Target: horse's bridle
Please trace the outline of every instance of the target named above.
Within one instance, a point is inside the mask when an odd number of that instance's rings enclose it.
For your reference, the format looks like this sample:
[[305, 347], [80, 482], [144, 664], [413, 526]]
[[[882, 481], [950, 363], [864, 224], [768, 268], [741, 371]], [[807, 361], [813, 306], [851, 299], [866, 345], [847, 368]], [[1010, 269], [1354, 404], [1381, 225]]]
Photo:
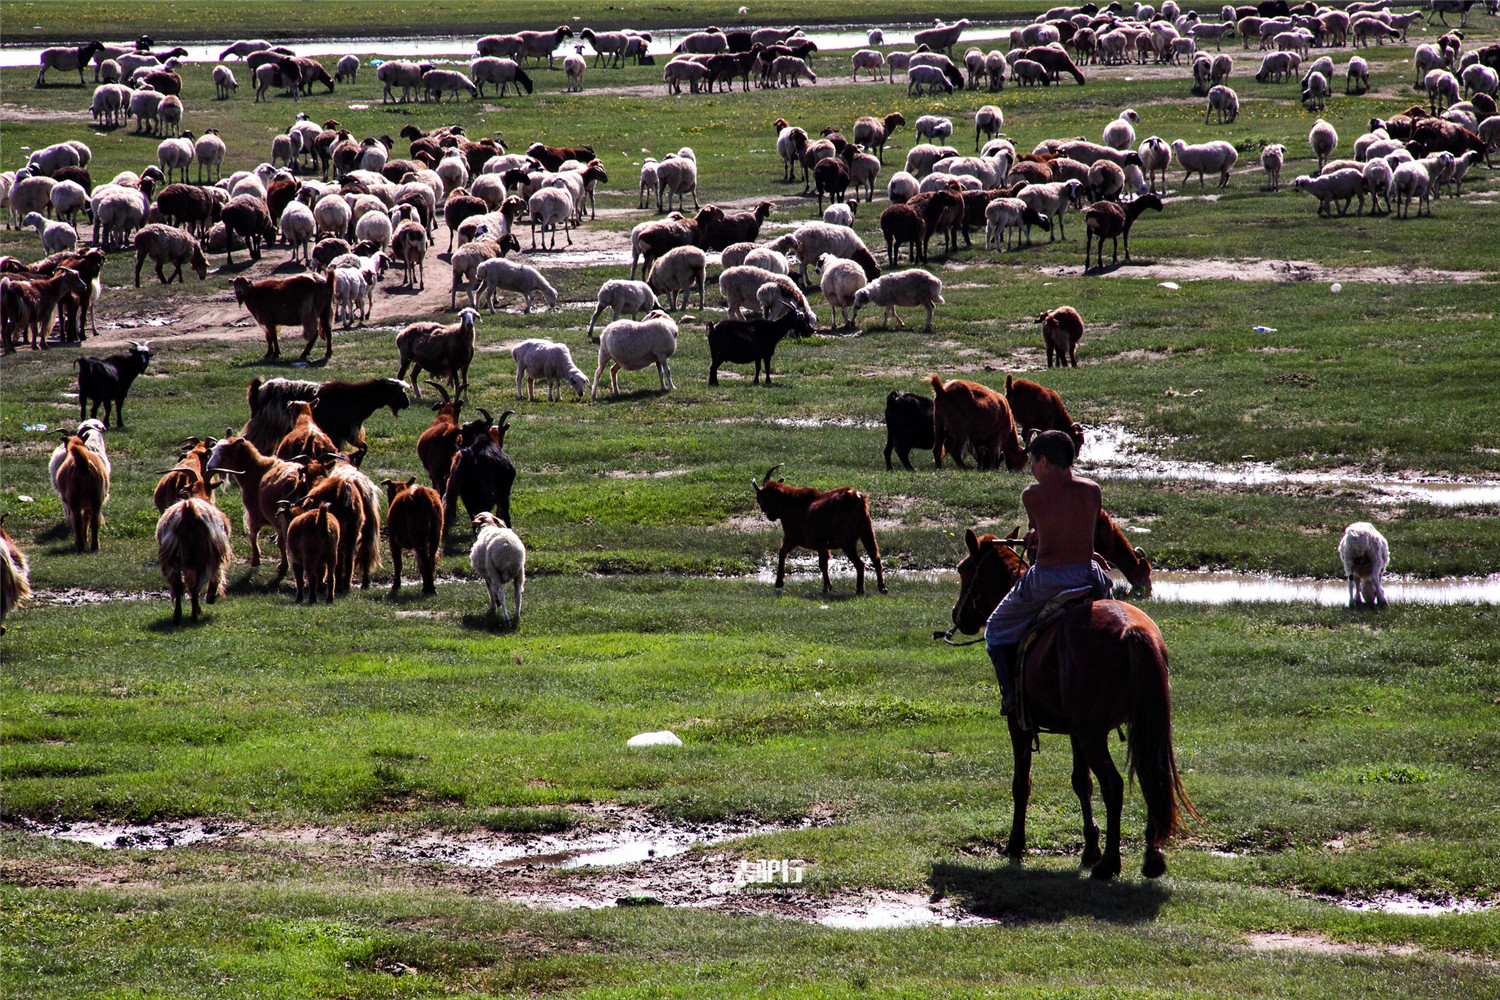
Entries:
[[[987, 557], [992, 554], [998, 556], [1002, 546], [1020, 546], [1024, 543], [1019, 539], [992, 539], [978, 555], [975, 562], [970, 584], [961, 595], [960, 608], [965, 609], [975, 599], [974, 595], [979, 577], [979, 571]], [[951, 646], [965, 646], [979, 643], [985, 639], [982, 633], [977, 639], [955, 642], [952, 638], [958, 627], [956, 621], [946, 632], [934, 631], [933, 638], [940, 639]], [[1025, 566], [1024, 556], [1021, 560]]]

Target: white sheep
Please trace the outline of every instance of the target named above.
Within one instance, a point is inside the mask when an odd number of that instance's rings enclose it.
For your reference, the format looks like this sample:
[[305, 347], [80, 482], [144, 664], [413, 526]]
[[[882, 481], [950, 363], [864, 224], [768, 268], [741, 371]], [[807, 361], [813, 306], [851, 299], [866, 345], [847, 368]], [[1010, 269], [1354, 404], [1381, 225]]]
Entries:
[[824, 212], [823, 221], [827, 223], [852, 227], [858, 206], [858, 200], [854, 199], [843, 203], [832, 203]]
[[1387, 600], [1381, 581], [1389, 562], [1389, 546], [1382, 534], [1369, 522], [1354, 522], [1347, 527], [1338, 544], [1338, 551], [1348, 586], [1348, 606], [1354, 608], [1362, 603], [1367, 606], [1386, 606]]
[[1308, 139], [1310, 147], [1318, 162], [1319, 171], [1338, 146], [1338, 135], [1333, 126], [1319, 117], [1309, 133]]
[[1372, 201], [1372, 216], [1379, 210], [1379, 202], [1383, 196], [1386, 200], [1385, 213], [1389, 214], [1390, 210], [1389, 191], [1394, 169], [1385, 159], [1377, 158], [1366, 163], [1362, 171], [1366, 190], [1370, 193]]
[[888, 197], [892, 204], [903, 204], [919, 193], [919, 182], [915, 176], [906, 170], [895, 172], [888, 182], [887, 189]]
[[726, 301], [726, 308], [730, 319], [743, 319], [742, 310], [747, 304], [758, 308], [756, 294], [761, 286], [774, 280], [777, 275], [768, 269], [742, 264], [722, 269], [718, 280], [719, 288]]
[[1315, 178], [1304, 175], [1296, 178], [1293, 183], [1294, 189], [1308, 193], [1319, 199], [1318, 215], [1332, 216], [1333, 202], [1342, 202], [1338, 214], [1345, 215], [1350, 202], [1357, 195], [1360, 201], [1358, 215], [1363, 209], [1365, 186], [1363, 171], [1351, 168], [1336, 170]]
[[330, 194], [324, 196], [317, 201], [313, 209], [316, 226], [316, 234], [320, 237], [326, 234], [341, 238], [348, 232], [351, 218], [351, 210], [344, 198], [336, 194]]
[[854, 326], [851, 310], [854, 306], [856, 293], [865, 286], [867, 279], [863, 269], [854, 261], [841, 258], [825, 252], [818, 258], [817, 267], [822, 276], [820, 286], [825, 298], [836, 315], [842, 315], [844, 327], [849, 328]]
[[96, 88], [91, 103], [91, 110], [94, 120], [104, 125], [113, 126], [120, 124], [121, 110], [128, 99], [122, 99], [121, 88], [110, 84], [106, 84]]
[[65, 222], [50, 221], [38, 212], [30, 212], [22, 219], [22, 228], [34, 228], [40, 237], [44, 251], [49, 254], [73, 249], [76, 245], [78, 236], [74, 227]]
[[571, 232], [571, 220], [574, 214], [573, 200], [564, 188], [549, 187], [538, 190], [528, 198], [528, 208], [531, 220], [532, 250], [536, 249], [536, 227], [541, 226], [544, 248], [546, 248], [546, 237], [549, 230], [552, 234], [551, 248], [555, 250], [555, 239], [558, 226], [562, 224], [568, 244], [572, 245]]
[[[526, 549], [519, 536], [492, 513], [485, 511], [477, 515], [471, 522], [479, 532], [470, 554], [471, 567], [485, 583], [489, 597], [488, 616], [494, 616], [497, 605], [505, 618], [504, 625], [508, 628], [518, 628], [525, 585], [525, 569]], [[513, 582], [517, 608], [513, 618], [510, 614], [505, 600], [504, 585]]]
[[857, 50], [851, 58], [853, 74], [852, 80], [857, 82], [859, 70], [863, 69], [871, 72], [876, 81], [885, 80], [885, 56], [877, 50], [871, 49]]
[[1013, 79], [1018, 85], [1027, 86], [1033, 86], [1039, 83], [1046, 85], [1049, 79], [1046, 68], [1041, 64], [1033, 60], [1024, 58], [1011, 59], [1009, 67]]
[[537, 269], [527, 264], [518, 264], [499, 257], [484, 261], [477, 266], [474, 280], [469, 291], [471, 302], [487, 303], [491, 313], [496, 312], [500, 289], [513, 291], [524, 295], [524, 314], [530, 313], [534, 296], [540, 295], [550, 309], [556, 307], [558, 295], [555, 289]]
[[1180, 139], [1171, 142], [1171, 149], [1180, 166], [1185, 170], [1184, 186], [1192, 173], [1200, 173], [1200, 188], [1206, 183], [1206, 173], [1212, 172], [1220, 175], [1219, 187], [1227, 186], [1231, 169], [1237, 160], [1238, 154], [1233, 145], [1224, 140], [1217, 140], [1204, 144], [1189, 145]]
[[194, 143], [191, 134], [184, 138], [173, 138], [164, 140], [158, 145], [157, 154], [158, 165], [163, 172], [168, 183], [172, 181], [174, 172], [180, 173], [182, 183], [188, 182], [188, 169], [195, 155]]
[[[913, 96], [940, 90], [948, 94], [954, 93], [955, 87], [941, 68], [933, 66], [913, 65], [908, 70], [908, 95]], [[1031, 63], [1040, 69], [1040, 64]]]
[[788, 86], [799, 87], [801, 79], [806, 79], [815, 85], [818, 78], [804, 59], [794, 56], [778, 56], [771, 62], [770, 75], [776, 78], [778, 86], [784, 87]]
[[1388, 192], [1388, 205], [1394, 197], [1397, 217], [1409, 217], [1411, 200], [1418, 199], [1418, 217], [1422, 212], [1424, 206], [1431, 215], [1430, 200], [1431, 176], [1425, 163], [1415, 160], [1398, 164], [1394, 169]]
[[656, 259], [646, 279], [649, 286], [658, 296], [666, 295], [668, 304], [667, 311], [674, 311], [679, 308], [678, 299], [680, 292], [682, 310], [688, 307], [691, 290], [696, 286], [700, 297], [700, 309], [703, 308], [707, 261], [705, 252], [697, 246], [674, 247]]
[[183, 106], [180, 98], [175, 95], [168, 95], [162, 99], [158, 112], [161, 129], [164, 134], [178, 135], [183, 112]]
[[869, 274], [878, 274], [878, 265], [861, 238], [852, 228], [820, 222], [812, 222], [803, 225], [793, 232], [786, 234], [766, 246], [783, 254], [794, 250], [798, 260], [798, 284], [807, 285], [807, 267], [815, 262], [822, 253], [833, 253], [840, 257], [859, 261]]
[[394, 231], [394, 224], [390, 216], [380, 211], [370, 211], [361, 216], [355, 226], [355, 238], [361, 242], [369, 241], [378, 244], [382, 250], [389, 247]]
[[1085, 184], [1076, 179], [1038, 184], [1028, 184], [1015, 195], [1037, 213], [1050, 219], [1053, 225], [1049, 232], [1049, 242], [1057, 238], [1066, 239], [1062, 221], [1070, 205], [1080, 199], [1085, 189]]
[[1134, 109], [1124, 109], [1117, 118], [1106, 125], [1103, 132], [1103, 141], [1105, 145], [1118, 150], [1129, 150], [1135, 145], [1135, 134], [1133, 126], [1141, 121], [1139, 115]]
[[983, 184], [978, 178], [965, 175], [955, 175], [935, 170], [923, 179], [919, 186], [919, 193], [925, 193], [946, 190], [950, 183], [957, 183], [962, 191], [979, 191], [983, 189]]
[[[142, 89], [133, 91], [128, 104], [128, 114], [137, 118], [136, 133], [147, 131], [155, 133], [159, 115], [159, 110], [164, 95], [152, 89]], [[151, 123], [150, 129], [145, 128], [147, 121]]]
[[658, 371], [660, 388], [663, 392], [675, 388], [667, 361], [677, 349], [678, 326], [668, 313], [654, 309], [642, 322], [620, 319], [609, 324], [601, 333], [598, 366], [592, 383], [590, 398], [595, 399], [605, 366], [610, 364], [611, 393], [618, 396], [618, 373], [621, 369], [632, 371], [654, 364]]
[[334, 269], [334, 281], [335, 321], [342, 317], [343, 326], [348, 329], [353, 323], [357, 311], [361, 323], [368, 316], [365, 307], [368, 297], [367, 279], [365, 273], [356, 267], [339, 267]]
[[73, 227], [76, 235], [77, 227], [74, 217], [80, 210], [89, 211], [90, 195], [79, 183], [70, 180], [55, 183], [49, 195], [49, 199], [53, 216], [59, 220], [63, 220]]
[[1466, 96], [1475, 93], [1487, 94], [1493, 97], [1500, 91], [1500, 76], [1494, 68], [1476, 63], [1472, 63], [1462, 69], [1462, 82]]
[[691, 93], [697, 93], [701, 82], [708, 72], [708, 68], [704, 64], [685, 58], [676, 58], [669, 61], [663, 68], [663, 79], [667, 86], [669, 94], [681, 94], [681, 85], [684, 81], [688, 82]]
[[1156, 177], [1160, 173], [1163, 190], [1166, 183], [1168, 169], [1172, 159], [1171, 149], [1165, 141], [1153, 135], [1142, 142], [1138, 150], [1142, 165], [1146, 172], [1151, 192], [1157, 190]]
[[646, 282], [627, 279], [611, 279], [604, 282], [599, 289], [596, 308], [591, 318], [587, 333], [592, 342], [595, 323], [606, 308], [613, 309], [612, 321], [620, 319], [623, 313], [633, 319], [640, 313], [660, 309], [660, 303], [656, 294]]
[[339, 59], [336, 65], [335, 82], [340, 83], [346, 79], [351, 83], [356, 82], [357, 72], [360, 66], [360, 61], [357, 55], [347, 54]]
[[575, 53], [564, 56], [563, 67], [567, 81], [566, 92], [581, 92], [583, 76], [588, 64], [582, 55], [583, 45], [575, 45]]
[[778, 319], [789, 312], [799, 312], [810, 326], [816, 326], [817, 318], [801, 289], [789, 276], [773, 274], [772, 279], [762, 284], [756, 291], [756, 300], [762, 315], [768, 319]]
[[998, 197], [990, 199], [985, 208], [986, 227], [985, 240], [986, 250], [992, 245], [1000, 252], [1000, 240], [1003, 236], [1010, 246], [1009, 234], [1013, 230], [1018, 242], [1023, 229], [1028, 243], [1030, 243], [1029, 225], [1026, 221], [1026, 214], [1030, 207], [1026, 201], [1018, 197]]
[[[657, 212], [672, 210], [672, 195], [677, 195], [677, 210], [685, 210], [683, 195], [691, 193], [694, 198], [695, 209], [700, 206], [695, 192], [698, 179], [697, 163], [694, 157], [684, 157], [679, 153], [669, 155], [657, 164]], [[665, 191], [667, 195], [666, 208], [663, 208], [661, 195]]]
[[219, 178], [224, 160], [227, 154], [227, 146], [215, 129], [210, 129], [194, 142], [194, 152], [198, 167], [198, 184], [204, 184], [204, 171], [207, 170], [209, 183], [215, 181]]
[[936, 140], [945, 140], [952, 136], [953, 124], [950, 118], [933, 115], [923, 115], [917, 119], [914, 125], [914, 133], [918, 139], [929, 138]]
[[1280, 176], [1287, 152], [1286, 146], [1279, 144], [1270, 144], [1263, 149], [1260, 158], [1260, 162], [1267, 175], [1267, 191], [1277, 191], [1280, 187]]
[[1460, 86], [1456, 77], [1450, 72], [1444, 69], [1433, 69], [1426, 74], [1423, 85], [1429, 97], [1433, 113], [1458, 102], [1460, 98]]
[[896, 311], [897, 306], [910, 307], [921, 306], [925, 308], [927, 319], [925, 332], [931, 332], [934, 306], [945, 304], [942, 294], [942, 281], [924, 269], [910, 269], [881, 276], [858, 290], [855, 296], [854, 319], [857, 323], [858, 310], [868, 303], [884, 307], [883, 325], [889, 325], [890, 317], [895, 317], [898, 326], [906, 326]]
[[518, 400], [523, 398], [522, 381], [526, 383], [525, 400], [534, 401], [534, 382], [540, 380], [546, 383], [548, 402], [562, 399], [562, 382], [572, 387], [580, 399], [589, 385], [589, 378], [576, 365], [568, 347], [564, 344], [542, 339], [528, 339], [512, 347], [512, 355], [517, 365], [516, 392]]
[[1205, 114], [1206, 125], [1210, 114], [1217, 114], [1217, 123], [1222, 124], [1226, 119], [1232, 123], [1237, 117], [1239, 110], [1239, 103], [1237, 95], [1233, 89], [1223, 85], [1219, 85], [1211, 88], [1207, 96], [1207, 106]]
[[761, 268], [774, 274], [789, 275], [791, 271], [791, 265], [786, 255], [767, 246], [759, 246], [748, 251], [740, 263], [746, 266], [751, 266]]
[[903, 170], [919, 178], [930, 172], [938, 161], [951, 157], [959, 156], [959, 150], [950, 146], [940, 146], [924, 143], [920, 143], [912, 146], [908, 151]]
[[1482, 153], [1472, 149], [1467, 151], [1461, 156], [1456, 158], [1453, 169], [1448, 181], [1452, 187], [1454, 196], [1462, 196], [1462, 183], [1472, 165], [1482, 158]]
[[1324, 110], [1330, 88], [1328, 79], [1322, 72], [1314, 70], [1309, 72], [1302, 80], [1301, 101], [1313, 110]]
[[928, 183], [935, 174], [942, 173], [959, 179], [965, 189], [973, 188], [962, 179], [975, 179], [978, 183], [978, 189], [995, 189], [1001, 186], [1012, 165], [1012, 158], [1008, 152], [1002, 151], [1001, 155], [994, 157], [963, 156], [946, 158], [934, 164], [932, 172], [918, 190], [942, 190], [942, 185], [934, 187]]
[[445, 153], [443, 158], [434, 169], [443, 186], [443, 195], [445, 199], [454, 189], [467, 186], [470, 174], [465, 155], [456, 147], [452, 147]]
[[872, 46], [884, 44], [884, 39], [883, 30], [879, 28], [871, 28], [867, 34], [867, 43]]
[[284, 208], [279, 220], [279, 227], [282, 238], [291, 248], [290, 262], [296, 260], [300, 249], [305, 262], [311, 264], [310, 252], [312, 244], [318, 232], [316, 220], [313, 211], [303, 203], [294, 199]]
[[648, 192], [657, 192], [659, 181], [657, 169], [658, 161], [654, 158], [648, 156], [641, 164], [638, 208], [643, 209], [647, 206]]
[[1358, 85], [1357, 93], [1363, 94], [1370, 89], [1368, 63], [1364, 58], [1352, 55], [1346, 69], [1346, 94], [1350, 93], [1352, 88]]

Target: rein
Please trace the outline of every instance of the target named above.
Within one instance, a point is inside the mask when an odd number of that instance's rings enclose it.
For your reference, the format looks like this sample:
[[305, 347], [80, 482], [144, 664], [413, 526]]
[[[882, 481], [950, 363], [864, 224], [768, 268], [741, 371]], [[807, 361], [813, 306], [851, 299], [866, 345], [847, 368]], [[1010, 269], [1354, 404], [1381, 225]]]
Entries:
[[[977, 558], [974, 569], [974, 581], [977, 582], [979, 569], [986, 557], [991, 554], [998, 554], [1002, 545], [1017, 547], [1025, 545], [1022, 539], [994, 539]], [[932, 634], [933, 640], [940, 640], [951, 646], [960, 647], [977, 644], [985, 639], [983, 634], [972, 640], [954, 642], [952, 638], [958, 627], [956, 623], [945, 632], [936, 630]], [[973, 598], [969, 596], [973, 590], [973, 584], [970, 585], [969, 591], [961, 596], [960, 605]], [[1024, 567], [1025, 563], [1024, 556], [1021, 561]]]

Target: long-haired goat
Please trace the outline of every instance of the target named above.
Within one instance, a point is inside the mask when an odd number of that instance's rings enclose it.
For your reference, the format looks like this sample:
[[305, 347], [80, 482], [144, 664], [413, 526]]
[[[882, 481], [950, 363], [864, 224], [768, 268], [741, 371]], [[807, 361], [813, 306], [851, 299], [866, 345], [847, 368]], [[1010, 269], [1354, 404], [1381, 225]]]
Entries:
[[29, 583], [29, 566], [25, 554], [13, 540], [3, 526], [7, 514], [0, 513], [0, 634], [4, 633], [4, 617], [32, 592]]
[[75, 436], [68, 440], [68, 453], [58, 470], [58, 489], [75, 537], [75, 552], [84, 551], [85, 530], [89, 535], [89, 551], [98, 551], [98, 532], [103, 522], [102, 507], [109, 497], [110, 473], [100, 456], [88, 448], [82, 438]]
[[444, 524], [442, 497], [435, 489], [417, 484], [415, 476], [402, 483], [387, 479], [382, 482], [388, 497], [387, 533], [393, 562], [392, 595], [401, 587], [402, 549], [412, 549], [422, 583], [422, 594], [434, 594], [436, 565], [440, 553]]
[[201, 613], [200, 596], [210, 605], [225, 593], [226, 573], [232, 559], [229, 518], [207, 499], [185, 496], [162, 513], [157, 523], [158, 564], [171, 590], [174, 607], [173, 623], [181, 624], [184, 591], [190, 596], [192, 620], [196, 621]]

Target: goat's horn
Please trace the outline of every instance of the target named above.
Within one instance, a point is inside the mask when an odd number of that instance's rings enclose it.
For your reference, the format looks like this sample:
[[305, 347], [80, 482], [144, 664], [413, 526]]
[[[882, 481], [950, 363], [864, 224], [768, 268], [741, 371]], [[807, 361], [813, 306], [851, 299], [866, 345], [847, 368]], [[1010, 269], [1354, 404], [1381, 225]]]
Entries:
[[501, 415], [498, 422], [500, 425], [504, 426], [507, 419], [515, 415], [516, 411], [510, 410], [506, 410]]
[[186, 472], [191, 471], [180, 467], [175, 467], [167, 470], [161, 470], [156, 474], [161, 475], [165, 475], [177, 472]]
[[765, 475], [762, 484], [769, 482], [773, 473], [785, 463], [779, 463], [770, 468]]
[[441, 383], [431, 380], [422, 380], [435, 388], [441, 395], [443, 404], [452, 401], [445, 386]]
[[197, 436], [193, 436], [185, 439], [181, 442], [183, 446], [194, 447], [201, 442]]
[[242, 470], [236, 470], [219, 467], [214, 467], [207, 470], [210, 473], [224, 473], [230, 475], [243, 475], [246, 473]]
[[494, 419], [487, 409], [479, 407], [479, 411], [491, 425], [494, 423]]
[[1137, 545], [1134, 549], [1134, 553], [1138, 559], [1142, 559], [1146, 558], [1146, 554], [1143, 548]]

